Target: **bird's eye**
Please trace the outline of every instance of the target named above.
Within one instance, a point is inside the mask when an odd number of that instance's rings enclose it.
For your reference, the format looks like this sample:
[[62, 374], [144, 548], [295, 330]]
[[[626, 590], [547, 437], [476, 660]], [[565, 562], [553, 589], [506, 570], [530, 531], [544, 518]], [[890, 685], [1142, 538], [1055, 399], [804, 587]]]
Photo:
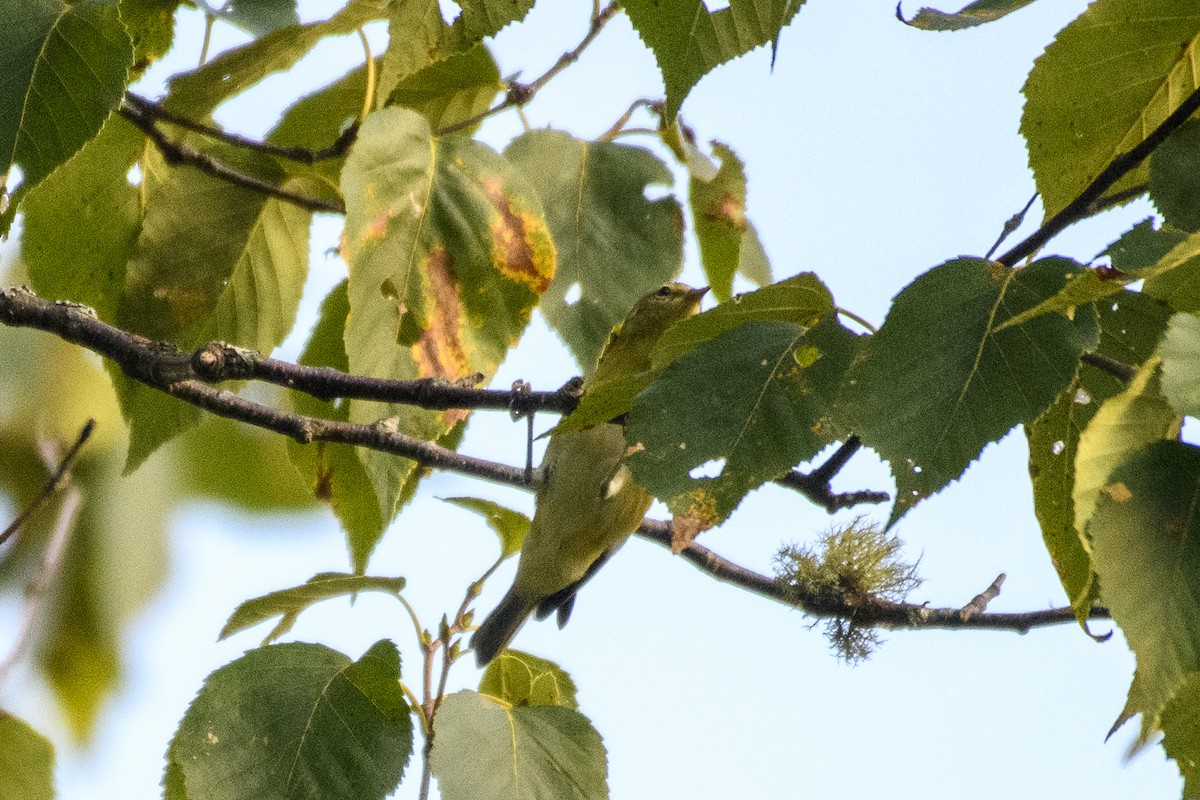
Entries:
[[665, 297], [671, 295], [671, 288], [665, 285], [657, 291], [657, 295], [661, 297]]

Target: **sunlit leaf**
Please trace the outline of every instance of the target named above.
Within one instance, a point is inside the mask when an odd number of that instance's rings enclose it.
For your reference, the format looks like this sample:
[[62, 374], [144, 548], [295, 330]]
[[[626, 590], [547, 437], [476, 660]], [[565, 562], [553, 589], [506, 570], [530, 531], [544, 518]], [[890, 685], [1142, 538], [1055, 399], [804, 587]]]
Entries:
[[707, 73], [721, 64], [763, 45], [775, 42], [782, 28], [790, 22], [803, 4], [803, 0], [730, 0], [727, 7], [710, 13], [702, 0], [626, 0], [623, 5], [635, 29], [654, 53], [663, 77], [666, 89], [665, 121], [672, 121], [690, 90]]
[[[425, 68], [403, 79], [391, 92], [387, 101], [389, 105], [397, 105], [415, 110], [427, 118], [432, 129], [436, 130], [456, 125], [479, 115], [488, 109], [499, 92], [503, 90], [499, 69], [489, 50], [481, 44]], [[461, 129], [464, 134], [472, 133], [477, 124]]]
[[166, 104], [174, 111], [196, 119], [206, 118], [224, 101], [248, 89], [274, 73], [289, 69], [326, 37], [350, 34], [368, 22], [384, 15], [387, 4], [384, 0], [352, 0], [344, 8], [327, 20], [277, 29], [243, 46], [225, 52], [193, 71], [174, 77], [170, 82]]
[[54, 788], [55, 755], [53, 746], [47, 739], [22, 720], [0, 709], [0, 800], [53, 800], [56, 796]]
[[[341, 178], [347, 209], [344, 255], [349, 266], [349, 314], [345, 337], [349, 369], [354, 374], [395, 379], [435, 378], [453, 381], [478, 373], [489, 377], [527, 325], [533, 307], [555, 272], [555, 256], [538, 197], [519, 174], [488, 147], [463, 137], [430, 138], [427, 119], [407, 109], [385, 108], [371, 115], [362, 126]], [[463, 411], [431, 412], [408, 405], [350, 402], [350, 421], [372, 423], [386, 417], [399, 431], [428, 440], [442, 436], [466, 417]], [[383, 519], [390, 520], [412, 463], [388, 454], [362, 452], [361, 457], [374, 487]]]
[[[207, 175], [172, 168], [158, 156], [148, 158], [145, 182], [146, 211], [135, 254], [127, 267], [125, 290], [119, 316], [123, 328], [186, 348], [211, 340], [221, 340], [268, 353], [286, 337], [293, 324], [308, 269], [308, 231], [312, 213], [285, 202]], [[131, 428], [130, 470], [136, 468], [154, 449], [198, 420], [197, 412], [153, 389], [116, 379], [123, 412]], [[213, 146], [223, 159], [245, 171], [272, 178], [284, 177], [271, 159], [231, 148]], [[304, 188], [298, 180], [292, 188]]]
[[[1030, 152], [1030, 164], [1048, 218], [1068, 205], [1116, 156], [1132, 149], [1162, 122], [1197, 88], [1200, 27], [1200, 7], [1173, 0], [1097, 0], [1061, 32], [1036, 62], [1024, 89], [1026, 101], [1021, 128]], [[1121, 191], [1147, 181], [1147, 166], [1143, 164], [1114, 185], [1110, 192]]]
[[459, 4], [461, 12], [450, 25], [444, 21], [438, 0], [410, 0], [392, 4], [389, 14], [389, 46], [383, 57], [380, 79], [381, 88], [385, 96], [402, 80], [430, 66], [469, 49], [513, 22], [521, 20], [533, 5], [533, 0], [475, 0]]
[[558, 131], [530, 131], [512, 141], [504, 154], [528, 179], [540, 196], [558, 255], [558, 269], [539, 307], [549, 324], [563, 337], [581, 369], [590, 373], [612, 328], [623, 319], [639, 298], [676, 276], [682, 267], [682, 212], [674, 197], [646, 200], [647, 190], [671, 185], [673, 179], [667, 167], [646, 149], [605, 142], [587, 142]]
[[1177, 314], [1172, 316], [1159, 350], [1162, 361], [1162, 392], [1178, 414], [1200, 418], [1200, 317], [1195, 314]]
[[[346, 533], [353, 568], [358, 572], [364, 571], [370, 555], [391, 520], [384, 518], [365, 469], [355, 448], [349, 445], [321, 442], [303, 444], [289, 439], [287, 452], [309, 489], [318, 500], [329, 504]], [[299, 361], [302, 365], [330, 367], [345, 372], [348, 368], [344, 339], [346, 318], [349, 312], [346, 283], [342, 282], [328, 294], [321, 306], [317, 321]], [[350, 404], [343, 402], [323, 401], [303, 393], [292, 393], [291, 406], [297, 413], [338, 421], [348, 421]]]
[[502, 557], [507, 558], [519, 552], [530, 524], [530, 520], [526, 515], [492, 501], [473, 497], [451, 497], [442, 499], [447, 502], [478, 514], [484, 518], [500, 540]]
[[1161, 358], [1155, 357], [1146, 361], [1124, 392], [1106, 401], [1097, 412], [1081, 435], [1075, 462], [1075, 486], [1073, 494], [1076, 530], [1085, 532], [1098, 500], [1110, 481], [1109, 475], [1132, 454], [1155, 442], [1176, 436], [1183, 420], [1161, 394]]
[[126, 262], [132, 256], [140, 229], [142, 210], [137, 187], [130, 183], [129, 174], [146, 146], [141, 132], [116, 115], [105, 124], [100, 133], [54, 173], [31, 191], [23, 202], [24, 222], [21, 250], [33, 288], [43, 297], [83, 303], [94, 309], [102, 319], [113, 321], [125, 281]]
[[997, 20], [1030, 4], [1034, 0], [976, 0], [957, 12], [948, 13], [924, 6], [910, 19], [905, 20], [898, 7], [897, 16], [906, 24], [919, 29], [933, 31], [955, 31], [980, 25]]
[[721, 168], [709, 182], [692, 177], [689, 183], [689, 201], [701, 256], [701, 262], [711, 289], [720, 303], [731, 299], [733, 280], [741, 260], [744, 239], [749, 235], [749, 224], [746, 218], [746, 181], [744, 164], [729, 147], [719, 142], [712, 142], [713, 152], [721, 161]]
[[445, 698], [435, 719], [435, 738], [430, 762], [444, 800], [463, 800], [478, 798], [509, 798], [513, 800], [536, 800], [540, 798], [573, 798], [579, 800], [600, 800], [608, 797], [606, 756], [601, 737], [586, 718], [573, 709], [555, 705], [533, 705], [514, 707], [477, 693], [462, 690]]
[[[1089, 548], [1076, 526], [1073, 493], [1075, 485], [1075, 462], [1081, 434], [1103, 402], [1125, 390], [1125, 385], [1113, 376], [1087, 364], [1081, 364], [1077, 378], [1033, 424], [1026, 426], [1029, 448], [1029, 468], [1033, 489], [1034, 508], [1046, 546], [1077, 618], [1081, 624], [1086, 623], [1099, 589], [1095, 581]], [[1122, 363], [1139, 364], [1152, 354], [1166, 322], [1167, 312], [1160, 303], [1142, 294], [1125, 291], [1108, 302], [1098, 304], [1101, 338], [1097, 352]]]
[[119, 16], [117, 4], [92, 0], [70, 4], [56, 0], [0, 4], [0, 110], [0, 176], [6, 175], [13, 164], [20, 166], [25, 186], [35, 186], [94, 136], [123, 96], [134, 49]]
[[183, 0], [119, 0], [120, 17], [127, 30], [134, 47], [134, 62], [132, 72], [134, 76], [140, 75], [151, 64], [158, 60], [170, 50], [174, 39], [175, 11]]
[[1133, 453], [1111, 473], [1103, 488], [1088, 526], [1103, 598], [1137, 658], [1138, 698], [1142, 720], [1141, 745], [1159, 727], [1161, 714], [1190, 675], [1200, 672], [1200, 523], [1194, 511], [1200, 499], [1200, 449], [1175, 441], [1159, 441]]
[[382, 798], [395, 790], [413, 750], [410, 711], [399, 684], [400, 670], [399, 654], [392, 643], [381, 640], [356, 661], [323, 645], [295, 643], [258, 648], [210, 674], [181, 721], [168, 749], [168, 797], [197, 800], [235, 796], [271, 800], [295, 800], [299, 798]]
[[241, 603], [227, 621], [218, 638], [223, 639], [278, 616], [279, 621], [262, 643], [267, 644], [286, 634], [294, 625], [300, 614], [314, 604], [326, 600], [367, 591], [376, 591], [398, 596], [405, 586], [405, 579], [334, 573], [317, 574], [300, 586], [273, 592]]
[[1167, 755], [1176, 762], [1184, 778], [1183, 797], [1193, 797], [1200, 793], [1200, 672], [1189, 672], [1163, 710], [1159, 721], [1163, 734], [1163, 746]]
[[491, 661], [480, 680], [479, 692], [495, 698], [514, 707], [547, 705], [560, 706], [578, 711], [576, 696], [577, 688], [569, 674], [555, 663], [521, 651], [509, 648], [504, 650]]
[[865, 356], [852, 370], [841, 400], [844, 423], [889, 462], [897, 482], [897, 498], [891, 517], [892, 523], [922, 499], [957, 479], [988, 443], [998, 440], [1016, 425], [1034, 421], [1073, 380], [1080, 355], [1095, 345], [1098, 333], [1094, 311], [1089, 307], [1079, 309], [1072, 320], [1058, 314], [1036, 317], [1022, 326], [999, 330], [1006, 321], [1058, 292], [1082, 267], [1064, 259], [1045, 259], [1016, 271], [982, 259], [960, 258], [933, 268], [899, 293], [880, 331], [870, 339]]
[[298, 24], [299, 20], [296, 9], [296, 0], [230, 0], [220, 12], [220, 18], [246, 31], [254, 36], [262, 36], [278, 29]]

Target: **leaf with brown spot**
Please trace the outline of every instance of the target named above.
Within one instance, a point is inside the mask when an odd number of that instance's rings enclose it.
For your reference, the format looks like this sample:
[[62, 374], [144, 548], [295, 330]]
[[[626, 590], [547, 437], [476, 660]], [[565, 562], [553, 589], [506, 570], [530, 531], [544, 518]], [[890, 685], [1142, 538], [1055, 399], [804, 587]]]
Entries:
[[[437, 378], [453, 381], [478, 372], [489, 378], [528, 324], [532, 309], [553, 275], [556, 258], [537, 195], [504, 159], [486, 146], [463, 137], [432, 138], [426, 118], [408, 109], [384, 108], [366, 118], [343, 172], [341, 186], [347, 209], [343, 252], [349, 267], [349, 314], [344, 337], [350, 372], [388, 379]], [[435, 441], [466, 417], [461, 411], [434, 412], [403, 405], [350, 402], [349, 421], [364, 423], [395, 417], [400, 433]], [[413, 464], [390, 455], [362, 452], [359, 456], [367, 470], [384, 520], [392, 520]]]

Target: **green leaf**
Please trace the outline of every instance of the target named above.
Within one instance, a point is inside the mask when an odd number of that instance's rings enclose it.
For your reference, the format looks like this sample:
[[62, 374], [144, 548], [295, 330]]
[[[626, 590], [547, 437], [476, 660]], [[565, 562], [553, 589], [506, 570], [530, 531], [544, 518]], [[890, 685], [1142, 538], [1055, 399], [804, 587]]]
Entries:
[[1163, 746], [1166, 754], [1176, 762], [1184, 778], [1183, 798], [1200, 795], [1200, 672], [1192, 672], [1187, 675], [1174, 695], [1162, 710], [1160, 722], [1163, 733]]
[[1030, 4], [1034, 0], [977, 0], [957, 12], [949, 13], [923, 6], [912, 19], [906, 21], [897, 7], [897, 17], [909, 26], [928, 31], [952, 31], [965, 29], [997, 20]]
[[224, 101], [250, 88], [274, 73], [289, 69], [326, 37], [350, 34], [367, 23], [384, 15], [387, 3], [380, 0], [351, 0], [341, 11], [324, 21], [278, 29], [239, 48], [227, 51], [195, 70], [175, 77], [169, 82], [169, 93], [165, 103], [172, 111], [197, 119], [207, 118]]
[[444, 800], [473, 800], [485, 798], [507, 798], [511, 800], [535, 800], [539, 798], [570, 798], [580, 800], [602, 800], [608, 797], [606, 756], [601, 737], [586, 718], [573, 709], [552, 705], [512, 706], [473, 692], [463, 691], [446, 696], [435, 718], [435, 738], [430, 762]]
[[[365, 468], [355, 448], [349, 445], [320, 442], [305, 444], [288, 440], [289, 456], [310, 490], [319, 501], [328, 503], [345, 531], [354, 571], [361, 573], [365, 570], [369, 557], [390, 521], [383, 517]], [[343, 336], [349, 308], [346, 282], [342, 282], [328, 294], [321, 306], [317, 321], [299, 361], [302, 365], [330, 367], [344, 372], [349, 369]], [[319, 400], [307, 394], [293, 393], [291, 397], [292, 408], [298, 413], [338, 421], [348, 421], [350, 404]]]
[[689, 201], [701, 256], [701, 262], [713, 293], [720, 303], [731, 299], [733, 279], [739, 265], [743, 240], [747, 236], [749, 228], [745, 213], [746, 205], [746, 181], [744, 164], [728, 146], [714, 140], [712, 146], [714, 153], [721, 161], [721, 168], [711, 181], [700, 180], [693, 176], [689, 183]]
[[[667, 500], [674, 515], [698, 521], [703, 529], [719, 523], [738, 505], [744, 495], [815, 455], [836, 436], [828, 415], [844, 375], [857, 351], [859, 338], [838, 324], [833, 314], [812, 329], [790, 322], [751, 322], [708, 341], [671, 363], [634, 401], [625, 433], [636, 452], [627, 460], [636, 481], [654, 495]], [[718, 474], [693, 477], [692, 471], [709, 467]]]
[[[1197, 88], [1195, 55], [1200, 35], [1200, 8], [1174, 0], [1097, 0], [1077, 19], [1065, 28], [1037, 61], [1024, 88], [1026, 103], [1020, 128], [1030, 151], [1030, 164], [1048, 218], [1064, 209], [1115, 157], [1139, 144]], [[1112, 187], [1110, 193], [1125, 190], [1147, 181], [1147, 166], [1141, 165]]]
[[576, 697], [577, 687], [567, 672], [553, 662], [511, 648], [504, 650], [490, 662], [480, 681], [479, 692], [488, 695], [513, 707], [536, 706], [559, 706], [578, 711]]
[[[1126, 389], [1121, 381], [1090, 365], [1081, 364], [1077, 378], [1033, 424], [1026, 427], [1029, 449], [1029, 468], [1033, 490], [1034, 507], [1047, 549], [1078, 620], [1085, 625], [1100, 590], [1094, 579], [1090, 549], [1076, 527], [1073, 494], [1075, 483], [1075, 462], [1080, 436], [1102, 403]], [[1139, 364], [1150, 356], [1166, 323], [1167, 313], [1158, 302], [1142, 294], [1127, 291], [1110, 302], [1098, 304], [1101, 338], [1097, 352], [1124, 363]]]
[[[504, 88], [497, 65], [489, 50], [481, 44], [425, 68], [403, 79], [392, 91], [386, 104], [409, 108], [420, 113], [427, 118], [432, 129], [436, 130], [453, 126], [478, 116], [487, 110], [496, 96]], [[464, 134], [469, 134], [478, 128], [479, 122], [460, 130]]]
[[1159, 350], [1162, 361], [1162, 392], [1178, 414], [1200, 418], [1200, 316], [1193, 314], [1175, 314], [1171, 318]]
[[[313, 507], [313, 495], [307, 491], [297, 471], [280, 466], [288, 459], [287, 438], [274, 432], [213, 415], [206, 415], [200, 425], [183, 435], [171, 452], [182, 490], [191, 496], [209, 499], [235, 506], [243, 510], [261, 513], [307, 509]], [[282, 404], [282, 392], [268, 392], [267, 404], [277, 408]]]
[[673, 197], [646, 200], [647, 188], [672, 185], [673, 178], [666, 165], [645, 149], [605, 142], [587, 142], [558, 131], [530, 131], [515, 139], [503, 154], [526, 176], [541, 198], [558, 256], [558, 269], [539, 307], [549, 324], [564, 339], [582, 370], [590, 373], [612, 328], [624, 318], [639, 298], [676, 276], [682, 267], [682, 211]]
[[174, 37], [175, 12], [182, 0], [119, 0], [120, 19], [128, 32], [134, 48], [134, 60], [130, 78], [140, 76], [148, 66], [164, 56], [171, 48]]
[[[1193, 274], [1200, 265], [1200, 233], [1180, 239], [1174, 231], [1160, 231], [1157, 237], [1145, 222], [1136, 226], [1104, 253], [1121, 253], [1121, 275], [1112, 275], [1103, 267], [1080, 272], [1069, 278], [1063, 288], [1050, 297], [1005, 321], [997, 330], [1023, 324], [1029, 320], [1047, 313], [1065, 313], [1069, 316], [1077, 307], [1097, 302], [1123, 291], [1128, 284], [1139, 279], [1145, 279], [1147, 293], [1168, 301], [1163, 295], [1187, 295]], [[1146, 261], [1164, 249], [1166, 253], [1150, 263]], [[1179, 243], [1166, 249], [1174, 240]]]
[[672, 326], [662, 336], [653, 351], [653, 368], [650, 372], [622, 377], [591, 385], [576, 409], [555, 427], [556, 432], [579, 430], [613, 419], [629, 411], [637, 394], [643, 390], [664, 367], [703, 343], [748, 323], [769, 321], [788, 322], [809, 329], [834, 310], [832, 295], [813, 273], [802, 273], [756, 291], [740, 295], [701, 314], [684, 319]]
[[442, 16], [438, 0], [408, 0], [408, 2], [393, 3], [389, 12], [389, 46], [383, 57], [380, 79], [382, 93], [386, 96], [403, 79], [456, 54], [466, 51], [511, 23], [522, 19], [533, 6], [533, 0], [466, 0], [458, 4], [462, 13], [448, 26]]
[[450, 503], [483, 516], [500, 540], [502, 558], [507, 558], [519, 552], [530, 525], [530, 520], [526, 515], [492, 501], [473, 497], [442, 498], [444, 502]]
[[92, 0], [69, 4], [56, 0], [0, 4], [0, 96], [0, 175], [6, 175], [13, 163], [22, 169], [24, 185], [32, 188], [95, 136], [124, 93], [128, 72], [133, 60], [133, 47], [119, 17], [117, 4]]
[[34, 652], [35, 662], [53, 691], [75, 740], [84, 741], [92, 734], [100, 712], [123, 677], [122, 629], [159, 588], [166, 571], [164, 535], [172, 486], [162, 475], [149, 471], [125, 480], [120, 479], [120, 447], [114, 446], [104, 452], [94, 451], [81, 458], [73, 472], [73, 481], [86, 498], [77, 516], [55, 590], [39, 621], [40, 638]]
[[140, 229], [142, 212], [138, 188], [131, 184], [128, 175], [146, 147], [143, 134], [123, 119], [113, 115], [93, 140], [29, 193], [21, 205], [25, 216], [20, 250], [33, 287], [42, 297], [78, 302], [92, 307], [102, 319], [113, 321], [125, 281], [126, 262], [132, 256]]
[[300, 24], [296, 9], [296, 0], [231, 0], [218, 14], [220, 18], [244, 30], [253, 36], [259, 37], [285, 27]]
[[1142, 716], [1141, 745], [1158, 728], [1162, 712], [1190, 675], [1200, 671], [1200, 521], [1194, 511], [1200, 499], [1200, 449], [1175, 441], [1158, 441], [1134, 453], [1115, 469], [1106, 481], [1088, 526], [1103, 598], [1137, 658], [1137, 696]]
[[1178, 231], [1168, 227], [1155, 228], [1155, 218], [1147, 217], [1127, 231], [1105, 249], [1101, 254], [1110, 258], [1112, 267], [1126, 273], [1137, 274], [1156, 264], [1175, 247], [1188, 238], [1186, 232]]
[[1148, 189], [1151, 199], [1168, 224], [1186, 231], [1200, 231], [1200, 184], [1195, 177], [1200, 169], [1200, 121], [1193, 120], [1186, 123], [1177, 130], [1164, 142], [1156, 148], [1151, 157]]
[[396, 789], [412, 752], [412, 727], [409, 708], [399, 685], [400, 661], [394, 644], [381, 640], [357, 662], [322, 645], [295, 643], [258, 648], [211, 674], [188, 709], [168, 749], [168, 780], [192, 800], [252, 796], [258, 800], [298, 800], [302, 798], [381, 798]]
[[[393, 379], [435, 378], [454, 381], [478, 372], [489, 377], [528, 324], [532, 309], [554, 273], [555, 257], [538, 198], [516, 171], [488, 147], [460, 136], [431, 139], [426, 118], [406, 109], [385, 108], [369, 116], [362, 126], [341, 178], [347, 209], [344, 255], [349, 266], [349, 314], [345, 337], [349, 369], [354, 374]], [[394, 420], [398, 430], [428, 440], [442, 436], [465, 418], [464, 411], [432, 412], [406, 405], [350, 402], [350, 421], [371, 424], [383, 416]], [[361, 453], [385, 520], [391, 519], [412, 463], [388, 454]]]
[[774, 282], [773, 271], [763, 245], [756, 228], [751, 222], [747, 221], [747, 227], [741, 241], [738, 266], [738, 273], [757, 286], [764, 287]]
[[673, 121], [684, 99], [696, 83], [707, 73], [721, 64], [746, 53], [762, 45], [775, 42], [781, 30], [799, 11], [804, 0], [730, 0], [728, 7], [710, 13], [701, 0], [626, 0], [623, 5], [635, 29], [654, 53], [664, 80], [666, 91], [665, 122]]
[[[1200, 311], [1200, 233], [1193, 233], [1185, 238], [1165, 255], [1152, 267], [1142, 271], [1141, 275], [1146, 278], [1143, 288], [1144, 292], [1167, 303], [1176, 311]], [[1164, 242], [1180, 234], [1164, 229]]]
[[54, 780], [55, 755], [53, 746], [47, 739], [22, 720], [0, 710], [0, 800], [55, 800]]
[[1075, 487], [1073, 493], [1076, 529], [1083, 533], [1109, 480], [1110, 474], [1132, 454], [1157, 441], [1175, 437], [1180, 429], [1181, 419], [1161, 394], [1160, 379], [1161, 358], [1155, 357], [1146, 361], [1124, 392], [1106, 401], [1097, 412], [1081, 435], [1075, 461]]
[[1064, 259], [1044, 259], [1015, 271], [980, 258], [959, 258], [927, 271], [897, 295], [882, 328], [870, 339], [865, 356], [852, 370], [840, 402], [845, 425], [890, 463], [897, 482], [897, 499], [890, 518], [892, 523], [922, 499], [957, 479], [986, 445], [1005, 435], [1015, 424], [1033, 422], [1073, 380], [1080, 355], [1095, 346], [1098, 334], [1094, 311], [1080, 308], [1072, 321], [1058, 314], [1036, 317], [1020, 327], [998, 330], [1008, 320], [1056, 293], [1081, 267]]
[[302, 611], [319, 602], [347, 595], [355, 596], [363, 591], [379, 591], [399, 597], [407, 582], [401, 577], [389, 578], [328, 572], [318, 574], [299, 586], [273, 592], [241, 603], [228, 620], [219, 635], [219, 641], [277, 616], [280, 620], [263, 641], [263, 646], [271, 643], [291, 630]]
[[[293, 325], [308, 269], [308, 231], [312, 214], [296, 206], [195, 171], [169, 168], [157, 154], [148, 158], [145, 178], [146, 212], [134, 257], [127, 266], [125, 290], [119, 316], [122, 327], [155, 339], [168, 341], [185, 348], [218, 339], [267, 353], [283, 341]], [[115, 379], [123, 413], [131, 428], [130, 472], [157, 447], [199, 420], [198, 411], [128, 379]], [[244, 171], [275, 179], [284, 177], [271, 159], [223, 145], [211, 147], [223, 161]], [[287, 183], [293, 188], [303, 188], [302, 181]]]

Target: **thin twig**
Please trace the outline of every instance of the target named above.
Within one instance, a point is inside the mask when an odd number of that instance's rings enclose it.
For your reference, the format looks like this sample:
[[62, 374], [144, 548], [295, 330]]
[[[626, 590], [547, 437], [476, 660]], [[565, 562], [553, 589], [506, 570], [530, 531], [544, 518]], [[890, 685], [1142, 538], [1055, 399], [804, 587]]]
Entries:
[[985, 259], [989, 259], [1002, 244], [1022, 223], [1026, 215], [1036, 200], [1038, 195], [1034, 193], [1024, 207], [1005, 222], [997, 239], [984, 256]]
[[43, 602], [60, 573], [65, 553], [73, 531], [75, 522], [82, 500], [82, 493], [73, 485], [68, 484], [62, 490], [63, 499], [52, 534], [47, 544], [36, 578], [27, 591], [20, 627], [8, 656], [0, 664], [0, 687], [4, 684], [12, 670], [19, 662], [29, 645], [36, 627]]
[[29, 518], [38, 508], [55, 493], [65, 488], [69, 480], [70, 471], [80, 450], [94, 431], [96, 423], [94, 419], [87, 419], [72, 445], [61, 459], [39, 493], [0, 534], [0, 545], [4, 544]]
[[[811, 616], [823, 618], [853, 618], [855, 626], [892, 629], [962, 629], [1007, 630], [1023, 634], [1032, 629], [1077, 622], [1073, 610], [1068, 607], [1052, 608], [1038, 611], [1010, 613], [982, 612], [963, 620], [961, 608], [933, 608], [923, 604], [895, 603], [879, 600], [864, 604], [852, 604], [823, 595], [819, 597], [796, 596], [794, 589], [766, 576], [730, 561], [703, 546], [694, 542], [680, 554], [686, 560], [717, 580], [798, 609]], [[638, 531], [639, 535], [666, 548], [671, 548], [671, 523], [664, 521], [646, 520]], [[1107, 619], [1111, 616], [1106, 608], [1094, 607], [1089, 615], [1094, 619]]]
[[547, 84], [562, 71], [579, 59], [582, 54], [620, 9], [619, 2], [613, 1], [591, 19], [587, 33], [576, 47], [562, 54], [556, 62], [543, 74], [529, 83], [512, 82], [503, 101], [480, 113], [459, 122], [434, 130], [434, 136], [442, 136], [472, 127], [482, 121], [508, 109], [526, 105]]
[[1006, 578], [1005, 573], [1000, 573], [994, 581], [982, 592], [976, 596], [959, 610], [960, 618], [964, 621], [985, 612], [988, 604], [1000, 594], [1002, 585]]
[[1094, 204], [1102, 199], [1105, 192], [1138, 166], [1164, 141], [1200, 108], [1200, 87], [1189, 95], [1171, 114], [1140, 142], [1128, 151], [1115, 157], [1108, 165], [1078, 196], [1031, 235], [996, 260], [1005, 266], [1012, 267], [1026, 257], [1034, 253], [1065, 228], [1090, 214]]
[[826, 509], [830, 513], [861, 504], [877, 504], [887, 502], [890, 498], [889, 493], [868, 490], [840, 493], [833, 492], [830, 482], [860, 448], [862, 443], [857, 436], [851, 435], [821, 466], [806, 474], [794, 469], [774, 482], [778, 484], [798, 491], [816, 505]]
[[133, 93], [127, 93], [123, 101], [144, 118], [148, 118], [201, 134], [205, 136], [237, 147], [287, 159], [299, 163], [310, 165], [319, 161], [328, 160], [346, 155], [354, 136], [347, 137], [344, 132], [331, 146], [318, 150], [300, 146], [275, 145], [227, 131], [215, 126], [202, 123], [169, 110], [160, 104]]
[[152, 119], [138, 112], [131, 106], [122, 105], [118, 109], [119, 114], [146, 134], [154, 143], [168, 163], [188, 165], [214, 177], [245, 188], [284, 200], [307, 210], [317, 212], [345, 213], [344, 205], [339, 201], [329, 201], [292, 191], [282, 186], [235, 169], [212, 157], [185, 144], [171, 140], [157, 128]]

